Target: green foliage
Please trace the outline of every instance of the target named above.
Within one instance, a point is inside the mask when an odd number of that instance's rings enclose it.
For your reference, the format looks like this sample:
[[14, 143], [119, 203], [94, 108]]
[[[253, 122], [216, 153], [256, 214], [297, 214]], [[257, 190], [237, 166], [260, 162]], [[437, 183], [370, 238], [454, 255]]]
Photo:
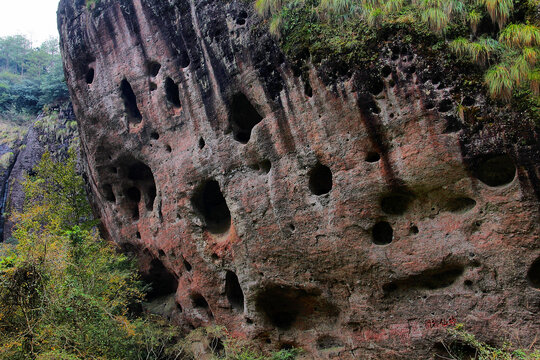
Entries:
[[[341, 44], [354, 44], [353, 48], [368, 54], [373, 38], [400, 28], [407, 29], [413, 34], [412, 39], [417, 43], [429, 37], [422, 36], [422, 27], [428, 30], [442, 42], [448, 45], [451, 51], [459, 57], [467, 59], [485, 69], [485, 82], [489, 93], [492, 97], [508, 101], [519, 92], [527, 88], [531, 97], [538, 97], [540, 85], [540, 72], [538, 60], [540, 52], [540, 30], [534, 16], [539, 0], [322, 0], [318, 1], [284, 0], [256, 0], [255, 7], [260, 14], [271, 19], [270, 31], [281, 38], [281, 42], [287, 55], [300, 43], [299, 38], [308, 44], [322, 44], [327, 56], [342, 55], [339, 47], [335, 48], [336, 39], [332, 37], [337, 35]], [[478, 36], [478, 28], [484, 19], [490, 19], [500, 30], [485, 30]], [[317, 45], [308, 45], [307, 52], [312, 56]], [[363, 61], [370, 56], [362, 56]], [[515, 14], [518, 8], [519, 15]]]
[[16, 226], [14, 233], [17, 244], [15, 248], [6, 251], [0, 261], [0, 359], [172, 359], [179, 355], [164, 350], [175, 348], [178, 330], [154, 319], [136, 317], [129, 311], [143, 300], [144, 294], [133, 262], [99, 237], [93, 226], [89, 207], [84, 194], [82, 178], [76, 174], [76, 156], [72, 151], [65, 163], [54, 162], [47, 152], [35, 169], [34, 175], [27, 177], [23, 184], [26, 192], [26, 201], [22, 212], [14, 215]]
[[224, 326], [211, 326], [195, 329], [179, 343], [179, 344], [185, 359], [195, 360], [200, 358], [203, 353], [211, 356], [210, 359], [215, 360], [294, 360], [303, 350], [295, 348], [283, 350], [266, 355], [255, 349], [252, 344], [244, 340], [232, 337]]
[[456, 360], [467, 359], [490, 360], [536, 360], [540, 359], [540, 351], [528, 349], [515, 349], [511, 343], [505, 342], [501, 348], [494, 347], [476, 339], [476, 337], [464, 330], [463, 324], [458, 324], [455, 329], [449, 329], [449, 333], [452, 335], [453, 341], [448, 344], [444, 344], [450, 358]]

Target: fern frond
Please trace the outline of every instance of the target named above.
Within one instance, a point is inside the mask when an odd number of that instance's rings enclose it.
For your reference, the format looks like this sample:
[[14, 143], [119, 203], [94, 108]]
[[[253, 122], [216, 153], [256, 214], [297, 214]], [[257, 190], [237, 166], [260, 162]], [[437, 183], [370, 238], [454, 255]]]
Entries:
[[499, 41], [500, 41], [510, 47], [520, 47], [518, 48], [540, 46], [540, 28], [533, 25], [525, 24], [511, 24], [504, 28], [499, 37]]
[[509, 70], [504, 64], [499, 64], [494, 66], [488, 70], [485, 76], [485, 81], [489, 91], [490, 95], [494, 98], [500, 98], [506, 100], [510, 100], [512, 92], [514, 88], [514, 83], [511, 75]]
[[491, 18], [493, 22], [498, 24], [500, 29], [505, 24], [513, 10], [514, 6], [513, 0], [481, 0], [485, 6], [487, 11]]

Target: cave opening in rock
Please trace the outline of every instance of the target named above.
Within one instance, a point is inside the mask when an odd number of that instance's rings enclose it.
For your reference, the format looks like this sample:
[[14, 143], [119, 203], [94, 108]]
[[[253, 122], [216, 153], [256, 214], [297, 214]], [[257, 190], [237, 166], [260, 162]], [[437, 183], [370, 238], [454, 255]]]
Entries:
[[109, 184], [105, 184], [102, 188], [105, 199], [110, 202], [116, 202], [116, 198], [113, 191], [112, 186]]
[[189, 273], [192, 269], [192, 266], [191, 265], [187, 260], [183, 259], [183, 263], [185, 268]]
[[481, 181], [489, 186], [495, 187], [505, 185], [513, 181], [516, 173], [516, 167], [511, 157], [507, 155], [493, 155], [484, 159], [478, 166], [475, 172], [476, 177]]
[[452, 101], [449, 99], [443, 99], [439, 104], [439, 106], [438, 111], [442, 113], [450, 111], [452, 108]]
[[239, 311], [243, 311], [244, 307], [244, 295], [237, 276], [234, 272], [228, 270], [226, 274], [226, 278], [225, 289], [227, 298], [230, 304], [233, 309]]
[[229, 230], [231, 222], [231, 217], [229, 209], [222, 193], [218, 182], [214, 180], [211, 180], [204, 183], [196, 192], [192, 200], [192, 204], [196, 210], [203, 218], [205, 222], [207, 230], [212, 233], [217, 234], [225, 233]]
[[92, 84], [94, 79], [94, 76], [95, 72], [93, 68], [89, 68], [86, 74], [85, 79], [85, 80], [87, 84]]
[[372, 239], [374, 244], [379, 245], [386, 245], [391, 243], [393, 239], [393, 229], [389, 223], [385, 221], [382, 221], [375, 224], [372, 229]]
[[175, 107], [180, 109], [181, 105], [179, 94], [179, 89], [178, 84], [177, 84], [169, 77], [167, 77], [165, 81], [165, 86], [166, 96], [167, 100]]
[[309, 179], [309, 188], [314, 195], [322, 195], [330, 192], [333, 186], [332, 173], [329, 167], [325, 166], [318, 162], [308, 173]]
[[403, 215], [407, 210], [412, 200], [412, 196], [408, 194], [392, 193], [381, 198], [380, 203], [382, 211], [387, 214], [396, 215]]
[[241, 143], [246, 144], [250, 139], [252, 130], [262, 119], [261, 115], [257, 111], [250, 102], [245, 95], [241, 93], [238, 93], [233, 96], [231, 104], [231, 109], [229, 119], [230, 125], [232, 129], [234, 139]]
[[149, 75], [153, 77], [157, 76], [161, 68], [161, 64], [155, 61], [149, 61], [147, 64], [147, 71]]
[[297, 300], [300, 295], [299, 290], [275, 287], [263, 291], [257, 298], [257, 306], [266, 316], [269, 321], [275, 326], [284, 330], [290, 329], [293, 324], [296, 320], [302, 309], [302, 304]]
[[448, 201], [445, 206], [448, 211], [455, 213], [463, 213], [468, 211], [472, 209], [476, 206], [476, 201], [473, 199], [466, 197], [458, 197], [448, 200]]
[[131, 188], [126, 189], [124, 194], [127, 199], [128, 199], [127, 208], [131, 215], [134, 220], [138, 220], [140, 215], [139, 210], [139, 203], [141, 198], [141, 194], [138, 188], [134, 187], [129, 187]]
[[313, 289], [309, 292], [303, 289], [284, 285], [270, 285], [259, 292], [256, 297], [255, 302], [256, 309], [264, 315], [267, 321], [282, 330], [287, 330], [293, 327], [300, 329], [306, 329], [321, 323], [322, 322], [333, 322], [339, 314], [339, 309], [334, 305], [328, 302], [320, 297], [321, 293], [320, 289]]
[[372, 163], [377, 162], [380, 160], [380, 156], [378, 152], [372, 151], [370, 153], [369, 151], [366, 155], [365, 161], [368, 162]]
[[540, 258], [539, 256], [532, 264], [529, 269], [527, 273], [527, 279], [530, 285], [535, 288], [540, 289]]
[[142, 116], [138, 108], [136, 96], [129, 82], [125, 79], [123, 79], [120, 88], [121, 92], [121, 96], [124, 102], [126, 112], [128, 116], [128, 121], [134, 123], [138, 123], [142, 120]]
[[209, 305], [206, 299], [201, 294], [197, 293], [193, 293], [191, 296], [191, 297], [193, 304], [194, 307], [199, 308], [208, 309], [209, 307]]
[[174, 274], [169, 271], [159, 259], [155, 258], [150, 263], [148, 271], [144, 272], [142, 276], [143, 282], [150, 284], [150, 290], [147, 295], [147, 300], [150, 300], [175, 293], [178, 286], [178, 281], [174, 275]]
[[[128, 178], [138, 184], [139, 187], [145, 191], [145, 198], [146, 208], [148, 211], [152, 211], [156, 195], [156, 187], [154, 177], [152, 172], [150, 168], [145, 164], [139, 161], [136, 161], [128, 167], [127, 176]], [[139, 202], [140, 200], [140, 194], [139, 196]]]

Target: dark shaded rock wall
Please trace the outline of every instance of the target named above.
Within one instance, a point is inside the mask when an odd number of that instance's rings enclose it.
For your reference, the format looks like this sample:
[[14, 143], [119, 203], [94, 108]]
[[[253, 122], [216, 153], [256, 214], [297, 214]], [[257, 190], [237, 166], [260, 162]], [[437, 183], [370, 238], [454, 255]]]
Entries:
[[[107, 236], [125, 249], [140, 254], [147, 279], [155, 284], [151, 297], [163, 301], [172, 320], [188, 328], [217, 323], [226, 325], [232, 333], [252, 338], [268, 349], [300, 345], [314, 358], [425, 358], [440, 350], [447, 326], [464, 322], [469, 330], [492, 343], [511, 336], [528, 345], [540, 328], [538, 140], [531, 126], [521, 124], [526, 139], [518, 142], [511, 123], [481, 127], [465, 126], [458, 116], [448, 87], [426, 75], [425, 62], [411, 50], [391, 49], [381, 56], [383, 78], [376, 85], [359, 74], [332, 84], [324, 83], [312, 68], [308, 87], [293, 72], [249, 4], [243, 2], [140, 0], [104, 1], [90, 12], [81, 1], [61, 0], [58, 17], [66, 75], [79, 125], [83, 152], [95, 208]], [[481, 94], [467, 100], [470, 106], [484, 106]], [[173, 296], [177, 307], [165, 304]]]

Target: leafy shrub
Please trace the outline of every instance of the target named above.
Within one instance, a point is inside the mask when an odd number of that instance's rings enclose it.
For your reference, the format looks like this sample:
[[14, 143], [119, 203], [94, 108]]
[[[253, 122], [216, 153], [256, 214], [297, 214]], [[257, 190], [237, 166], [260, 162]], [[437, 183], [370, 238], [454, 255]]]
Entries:
[[505, 342], [501, 348], [494, 347], [476, 339], [474, 335], [465, 331], [463, 324], [458, 324], [456, 328], [448, 330], [451, 335], [453, 340], [448, 344], [443, 344], [451, 359], [459, 360], [463, 359], [494, 360], [536, 360], [540, 359], [540, 351], [529, 349], [515, 349], [510, 343]]

